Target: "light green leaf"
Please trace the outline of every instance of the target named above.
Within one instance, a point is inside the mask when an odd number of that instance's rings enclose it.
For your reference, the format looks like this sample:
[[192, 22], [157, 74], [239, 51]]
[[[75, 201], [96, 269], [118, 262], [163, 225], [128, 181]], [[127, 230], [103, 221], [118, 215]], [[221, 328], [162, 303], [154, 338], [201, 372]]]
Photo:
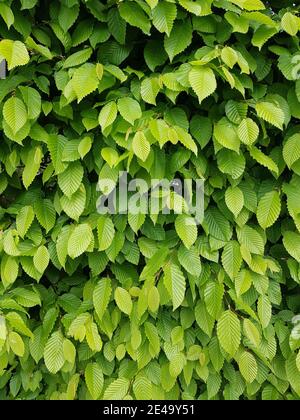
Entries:
[[118, 109], [122, 117], [132, 125], [133, 125], [136, 120], [141, 118], [142, 114], [141, 108], [139, 104], [136, 100], [129, 97], [125, 97], [118, 100]]
[[227, 118], [222, 118], [221, 120], [217, 122], [214, 126], [214, 136], [218, 143], [224, 147], [231, 150], [238, 152], [239, 152], [240, 145], [240, 141], [237, 133], [237, 129], [235, 125], [230, 122]]
[[45, 246], [40, 246], [34, 255], [33, 262], [35, 267], [40, 273], [44, 273], [49, 264], [50, 260], [50, 258], [48, 250]]
[[285, 161], [289, 168], [291, 168], [294, 163], [300, 158], [300, 134], [294, 134], [293, 136], [289, 137], [285, 144], [284, 143], [283, 152], [283, 156]]
[[300, 28], [300, 22], [299, 17], [289, 12], [286, 12], [283, 16], [281, 20], [281, 23], [282, 29], [290, 35], [292, 36], [296, 36]]
[[1, 260], [1, 279], [3, 284], [5, 288], [7, 288], [16, 281], [17, 277], [18, 277], [19, 267], [18, 260], [12, 256], [4, 255]]
[[109, 248], [112, 243], [113, 240], [115, 235], [115, 229], [112, 220], [107, 216], [103, 216], [105, 215], [99, 217], [97, 227], [98, 233], [99, 251], [103, 251]]
[[211, 315], [213, 319], [217, 319], [217, 318], [222, 306], [223, 297], [224, 293], [224, 288], [223, 284], [218, 283], [215, 281], [209, 281], [206, 285], [204, 292], [204, 299], [207, 311]]
[[87, 224], [81, 224], [76, 226], [70, 236], [68, 242], [68, 255], [73, 259], [77, 258], [85, 252], [86, 252], [92, 241], [94, 239], [93, 234], [91, 227]]
[[132, 149], [136, 156], [144, 162], [146, 161], [148, 156], [150, 152], [150, 145], [143, 131], [139, 131], [135, 133], [132, 144]]
[[239, 187], [235, 186], [236, 187], [231, 187], [227, 188], [225, 195], [225, 200], [226, 204], [229, 209], [234, 215], [236, 218], [244, 207], [244, 197], [243, 193], [240, 189]]
[[247, 119], [243, 119], [238, 128], [238, 135], [241, 142], [247, 145], [251, 145], [255, 143], [259, 135], [259, 129], [256, 123], [250, 118], [245, 118]]
[[272, 314], [272, 307], [269, 298], [266, 296], [260, 296], [258, 299], [257, 306], [257, 310], [260, 321], [263, 328], [267, 328], [270, 322]]
[[74, 53], [71, 55], [64, 61], [63, 68], [69, 68], [78, 66], [88, 61], [91, 56], [93, 51], [92, 48], [86, 48], [84, 49]]
[[238, 349], [240, 344], [241, 338], [241, 329], [240, 322], [236, 314], [231, 311], [232, 310], [228, 310], [223, 313], [218, 322], [217, 327], [217, 335], [221, 346], [230, 356], [234, 356]]
[[23, 238], [24, 238], [29, 229], [32, 224], [35, 217], [33, 209], [31, 206], [23, 206], [17, 216], [16, 221], [17, 230], [19, 235]]
[[238, 275], [242, 262], [242, 258], [240, 250], [240, 247], [237, 241], [230, 241], [224, 248], [222, 255], [222, 264], [226, 272], [232, 280], [233, 279]]
[[112, 101], [108, 103], [101, 109], [99, 116], [99, 123], [101, 127], [102, 131], [103, 131], [112, 124], [115, 120], [117, 116], [118, 109], [116, 103]]
[[20, 99], [16, 97], [10, 97], [5, 103], [3, 109], [3, 116], [5, 121], [11, 129], [14, 135], [27, 123], [28, 115], [24, 103]]
[[183, 214], [177, 216], [175, 223], [176, 232], [182, 241], [184, 243], [185, 247], [189, 249], [195, 242], [196, 241], [198, 232], [196, 222], [194, 218], [190, 216]]
[[174, 311], [181, 305], [184, 299], [185, 295], [186, 286], [185, 279], [182, 272], [178, 266], [178, 265], [172, 263], [168, 263], [164, 268], [164, 283], [172, 299], [173, 307]]
[[36, 177], [40, 169], [41, 164], [43, 156], [42, 150], [41, 147], [37, 146], [37, 147], [32, 148], [29, 152], [27, 156], [25, 167], [22, 176], [22, 180], [24, 185], [27, 190]]
[[164, 32], [169, 36], [171, 31], [173, 27], [174, 20], [176, 19], [177, 13], [177, 9], [175, 4], [169, 3], [165, 1], [163, 1], [158, 3], [158, 4], [154, 9], [152, 13], [153, 13], [153, 24], [159, 32], [163, 33]]
[[250, 341], [252, 345], [254, 345], [257, 349], [260, 345], [261, 341], [261, 335], [259, 331], [252, 321], [248, 319], [244, 319], [243, 327], [245, 335]]
[[90, 363], [86, 366], [85, 373], [85, 381], [90, 394], [94, 400], [100, 399], [99, 398], [102, 392], [104, 381], [103, 373], [101, 368], [99, 364], [97, 363]]
[[272, 191], [265, 194], [260, 200], [258, 204], [257, 213], [257, 219], [261, 227], [265, 229], [271, 226], [275, 223], [279, 216], [281, 208], [281, 203], [279, 195], [277, 191]]
[[22, 42], [18, 41], [13, 41], [9, 39], [4, 39], [0, 41], [0, 56], [4, 57], [7, 62], [9, 71], [18, 66], [22, 66], [27, 64], [30, 60], [28, 52], [25, 46]]
[[14, 354], [15, 354], [20, 357], [22, 357], [24, 356], [25, 348], [23, 340], [19, 334], [13, 331], [9, 333], [8, 338], [8, 342], [10, 347]]
[[41, 226], [45, 228], [47, 234], [53, 227], [54, 227], [56, 219], [56, 213], [55, 209], [51, 200], [45, 199], [46, 200], [41, 199], [37, 200], [34, 204], [34, 211], [39, 222]]
[[123, 400], [126, 395], [129, 388], [130, 383], [128, 379], [123, 378], [119, 378], [115, 380], [107, 387], [107, 388], [104, 393], [103, 398], [103, 400]]
[[281, 130], [283, 130], [283, 125], [285, 121], [285, 116], [283, 111], [278, 104], [278, 106], [277, 107], [274, 103], [268, 102], [258, 102], [255, 107], [258, 116]]
[[45, 364], [50, 373], [55, 374], [61, 369], [65, 361], [63, 351], [63, 337], [61, 331], [56, 331], [51, 335], [46, 344], [44, 351], [44, 356]]
[[114, 297], [117, 305], [121, 311], [128, 315], [130, 315], [132, 310], [132, 300], [130, 295], [126, 289], [119, 287], [117, 287], [115, 291]]
[[258, 368], [256, 360], [254, 356], [250, 353], [246, 351], [244, 351], [239, 358], [238, 362], [240, 371], [246, 382], [251, 383], [256, 379], [258, 372]]
[[192, 88], [198, 97], [200, 103], [206, 98], [215, 92], [217, 85], [216, 78], [214, 72], [211, 68], [203, 66], [193, 67], [189, 73], [189, 81]]
[[112, 291], [111, 284], [111, 280], [108, 278], [104, 278], [100, 280], [99, 280], [93, 292], [93, 302], [95, 310], [100, 319], [102, 319], [109, 303]]
[[58, 175], [58, 184], [63, 193], [69, 198], [75, 193], [77, 192], [82, 182], [84, 171], [82, 165], [78, 162], [73, 162], [68, 165], [65, 171]]
[[98, 86], [99, 82], [98, 73], [97, 75], [96, 65], [88, 63], [86, 63], [79, 68], [75, 70], [72, 79], [72, 88], [74, 91], [78, 100], [78, 103], [82, 101], [85, 97], [96, 90]]

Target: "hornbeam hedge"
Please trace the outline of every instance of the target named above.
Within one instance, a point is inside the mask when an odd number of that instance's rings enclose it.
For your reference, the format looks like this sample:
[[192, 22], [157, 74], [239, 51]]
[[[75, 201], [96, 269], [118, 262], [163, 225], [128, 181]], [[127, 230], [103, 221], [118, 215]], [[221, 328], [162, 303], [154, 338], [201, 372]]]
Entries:
[[[0, 295], [0, 399], [114, 399], [289, 400], [300, 399], [300, 82], [299, 7], [294, 0], [53, 0], [1, 0], [0, 5], [0, 59], [7, 62], [7, 77], [0, 81], [1, 132], [0, 145], [0, 248], [1, 270]], [[120, 170], [128, 172], [130, 179], [200, 179], [204, 181], [204, 218], [198, 226], [191, 214], [130, 214], [100, 215], [97, 209], [102, 180], [108, 179], [116, 186]]]

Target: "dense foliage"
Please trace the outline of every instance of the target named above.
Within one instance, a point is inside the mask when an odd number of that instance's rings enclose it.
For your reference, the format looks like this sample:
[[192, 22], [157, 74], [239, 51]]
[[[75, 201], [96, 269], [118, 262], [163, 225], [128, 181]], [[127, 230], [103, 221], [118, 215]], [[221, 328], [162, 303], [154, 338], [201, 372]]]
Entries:
[[[0, 0], [0, 57], [7, 61], [8, 77], [0, 82], [1, 131], [0, 160], [0, 248], [1, 270], [0, 295], [0, 399], [300, 399], [300, 212], [300, 53], [299, 38], [300, 20], [295, 0], [107, 0]], [[109, 178], [116, 184], [120, 170], [150, 182], [150, 178], [204, 179], [205, 183], [205, 217], [198, 227], [190, 215], [138, 214], [98, 215], [96, 204], [101, 192], [101, 180]]]

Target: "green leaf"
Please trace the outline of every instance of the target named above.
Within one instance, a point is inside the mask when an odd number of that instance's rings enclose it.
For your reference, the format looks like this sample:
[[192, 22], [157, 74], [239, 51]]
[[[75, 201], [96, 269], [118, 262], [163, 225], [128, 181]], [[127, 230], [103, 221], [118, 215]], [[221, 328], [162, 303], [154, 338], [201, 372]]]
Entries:
[[205, 213], [204, 221], [202, 224], [203, 228], [214, 238], [225, 242], [229, 241], [231, 238], [231, 230], [230, 225], [228, 221], [217, 208], [212, 207], [206, 210]]
[[153, 24], [159, 32], [163, 33], [164, 32], [169, 36], [173, 27], [173, 25], [177, 15], [177, 9], [175, 4], [169, 3], [165, 1], [163, 1], [158, 3], [158, 5], [154, 8], [152, 13], [153, 15]]
[[241, 329], [240, 322], [236, 314], [230, 310], [226, 310], [221, 316], [218, 322], [217, 327], [217, 335], [221, 346], [230, 356], [234, 356], [238, 349], [240, 344], [241, 338]]
[[217, 85], [215, 75], [212, 69], [208, 67], [202, 66], [197, 67], [193, 67], [189, 73], [189, 81], [192, 88], [198, 97], [200, 103], [206, 98], [215, 92]]
[[99, 123], [101, 127], [102, 131], [103, 131], [108, 127], [113, 124], [117, 116], [118, 109], [116, 103], [112, 101], [112, 102], [107, 103], [101, 110], [99, 116]]
[[44, 352], [44, 356], [45, 364], [47, 368], [50, 373], [55, 374], [63, 367], [65, 361], [63, 351], [63, 337], [61, 331], [57, 331], [52, 333], [45, 346]]
[[176, 126], [175, 125], [175, 130], [178, 137], [178, 139], [186, 148], [190, 150], [197, 156], [198, 150], [197, 146], [190, 134], [183, 129], [183, 128]]
[[8, 342], [10, 347], [14, 354], [15, 354], [20, 357], [23, 357], [25, 352], [25, 348], [24, 343], [21, 337], [18, 333], [12, 331], [12, 332], [9, 333], [8, 338]]
[[19, 271], [19, 266], [18, 261], [16, 258], [6, 255], [5, 254], [2, 258], [1, 263], [1, 279], [3, 284], [5, 288], [7, 288], [16, 281]]
[[151, 400], [152, 398], [152, 384], [150, 380], [145, 376], [138, 376], [135, 380], [133, 384], [133, 388], [134, 394], [137, 400]]
[[299, 262], [300, 262], [300, 237], [299, 233], [294, 232], [290, 231], [287, 231], [283, 233], [283, 243], [285, 248], [289, 254]]
[[13, 24], [15, 19], [14, 20], [14, 15], [12, 11], [9, 6], [3, 3], [0, 3], [0, 14], [5, 22], [9, 30]]
[[135, 155], [144, 162], [146, 161], [150, 152], [150, 145], [143, 131], [139, 131], [135, 133], [132, 144], [132, 148]]
[[121, 311], [128, 315], [130, 315], [132, 310], [132, 300], [130, 295], [126, 289], [119, 287], [117, 287], [115, 291], [114, 297], [117, 305]]
[[292, 389], [295, 391], [298, 396], [300, 396], [300, 378], [296, 363], [295, 355], [290, 355], [288, 359], [286, 360], [285, 365], [286, 372], [287, 376], [287, 379], [291, 385]]
[[48, 250], [45, 246], [40, 246], [34, 255], [33, 262], [35, 267], [40, 273], [44, 273], [49, 264], [50, 260], [50, 258]]
[[223, 118], [215, 124], [214, 129], [214, 136], [218, 143], [224, 147], [231, 150], [235, 151], [239, 154], [240, 142], [237, 132], [236, 126], [231, 123], [227, 118]]
[[91, 227], [87, 224], [81, 224], [76, 226], [70, 236], [68, 242], [68, 255], [73, 259], [77, 258], [85, 252], [86, 252], [91, 243], [94, 239], [93, 234]]
[[205, 4], [198, 0], [194, 1], [188, 0], [179, 0], [179, 4], [185, 9], [190, 12], [198, 16], [200, 16], [202, 13], [202, 7], [205, 8]]
[[5, 121], [11, 129], [14, 135], [27, 123], [28, 115], [24, 103], [20, 99], [16, 97], [12, 97], [7, 100], [4, 105], [3, 110], [3, 116]]
[[98, 233], [99, 251], [103, 251], [109, 248], [112, 243], [113, 240], [115, 235], [115, 229], [112, 221], [109, 217], [105, 216], [99, 216], [97, 227]]
[[173, 311], [175, 311], [182, 303], [184, 299], [185, 295], [186, 286], [185, 279], [182, 272], [178, 266], [178, 265], [172, 263], [168, 263], [164, 268], [164, 283], [171, 297], [173, 305]]
[[287, 141], [285, 143], [283, 149], [283, 157], [285, 161], [289, 168], [291, 168], [294, 163], [300, 158], [300, 134], [294, 134], [293, 136], [289, 137]]
[[156, 98], [161, 88], [162, 87], [158, 78], [156, 77], [149, 77], [151, 78], [146, 78], [142, 81], [141, 86], [141, 95], [143, 100], [147, 103], [151, 104], [156, 105]]
[[92, 48], [86, 48], [82, 50], [75, 53], [71, 55], [64, 61], [63, 68], [67, 68], [76, 67], [88, 61], [91, 56], [93, 52]]
[[175, 22], [172, 30], [169, 36], [165, 35], [164, 42], [164, 47], [168, 55], [171, 62], [173, 61], [174, 57], [182, 52], [191, 44], [192, 40], [192, 33], [193, 33], [191, 24], [187, 21], [185, 22]]
[[101, 395], [103, 387], [104, 381], [103, 373], [101, 368], [99, 364], [97, 363], [90, 363], [86, 366], [85, 371], [85, 381], [90, 394], [94, 400], [98, 400]]
[[207, 311], [211, 315], [213, 319], [217, 319], [217, 318], [222, 306], [223, 297], [224, 293], [224, 288], [223, 284], [220, 284], [215, 281], [211, 281], [206, 284], [206, 286], [204, 292], [204, 299]]
[[234, 279], [238, 274], [240, 270], [242, 263], [242, 258], [239, 244], [235, 241], [231, 241], [224, 247], [222, 255], [222, 264], [226, 272], [231, 279]]
[[283, 125], [285, 120], [285, 116], [283, 110], [278, 106], [273, 103], [269, 102], [258, 102], [255, 107], [258, 116], [269, 123], [273, 125], [281, 130], [283, 129]]
[[7, 62], [9, 71], [18, 66], [22, 66], [27, 64], [30, 60], [28, 52], [25, 46], [22, 42], [18, 41], [13, 41], [9, 39], [4, 39], [0, 41], [0, 54]]
[[84, 98], [97, 89], [99, 83], [99, 79], [97, 73], [96, 67], [94, 64], [86, 63], [79, 68], [75, 70], [72, 79], [72, 88], [74, 91], [78, 100], [78, 103], [82, 101]]
[[199, 276], [201, 272], [201, 263], [200, 258], [197, 252], [196, 248], [192, 247], [193, 248], [188, 249], [184, 246], [181, 246], [178, 251], [178, 258], [180, 263], [185, 270], [191, 274], [195, 276]]
[[37, 219], [41, 226], [45, 229], [47, 234], [53, 227], [54, 227], [56, 219], [56, 212], [51, 200], [45, 199], [45, 200], [39, 199], [41, 200], [37, 200], [34, 204], [34, 211], [36, 215]]
[[252, 321], [248, 319], [244, 319], [243, 327], [245, 335], [250, 341], [252, 345], [254, 345], [257, 349], [260, 345], [261, 341], [261, 335], [259, 331]]
[[299, 18], [295, 15], [289, 12], [286, 12], [283, 16], [281, 20], [281, 25], [282, 29], [290, 35], [292, 36], [296, 36], [300, 28], [300, 22]]
[[78, 146], [78, 152], [82, 160], [87, 154], [88, 154], [91, 149], [92, 145], [92, 141], [91, 137], [87, 136], [80, 141], [80, 142]]
[[258, 138], [259, 134], [259, 129], [256, 123], [250, 118], [245, 118], [247, 119], [243, 119], [238, 128], [238, 136], [242, 143], [246, 144], [247, 145], [251, 145], [255, 143]]
[[34, 120], [39, 117], [39, 116], [41, 112], [41, 96], [37, 90], [30, 87], [24, 87], [23, 86], [19, 87], [20, 92], [21, 90], [22, 97], [28, 111], [28, 119], [33, 120]]
[[133, 125], [136, 120], [141, 118], [142, 114], [141, 108], [138, 102], [134, 99], [127, 97], [118, 100], [118, 109], [122, 117], [132, 125]]
[[182, 215], [178, 215], [175, 222], [175, 228], [178, 235], [182, 241], [184, 243], [185, 247], [189, 249], [195, 242], [196, 241], [198, 232], [196, 222], [194, 218], [190, 216], [183, 214]]
[[271, 171], [272, 171], [276, 174], [280, 173], [277, 165], [270, 157], [266, 155], [259, 149], [253, 146], [249, 149], [250, 156], [263, 166], [267, 168]]
[[258, 315], [262, 326], [263, 328], [267, 328], [270, 322], [272, 314], [272, 309], [270, 301], [268, 297], [266, 296], [261, 296], [258, 298], [257, 309]]
[[246, 351], [244, 351], [239, 358], [238, 362], [240, 371], [246, 382], [251, 383], [256, 379], [258, 372], [258, 368], [256, 360], [254, 356], [250, 353]]
[[128, 23], [132, 26], [136, 27], [140, 29], [147, 35], [149, 35], [151, 26], [148, 16], [146, 14], [138, 4], [134, 4], [130, 2], [122, 2], [119, 7], [119, 12], [122, 18]]
[[17, 216], [16, 221], [16, 225], [18, 233], [22, 238], [24, 238], [34, 220], [35, 216], [33, 209], [31, 206], [23, 206]]
[[108, 278], [102, 278], [97, 284], [93, 292], [93, 302], [95, 310], [100, 319], [102, 319], [109, 303], [112, 291], [111, 284], [111, 280]]
[[225, 195], [225, 200], [226, 204], [229, 209], [234, 215], [236, 218], [244, 207], [244, 195], [240, 188], [236, 186], [237, 187], [231, 187], [227, 188]]
[[166, 259], [169, 253], [169, 249], [165, 247], [164, 248], [158, 249], [153, 255], [147, 262], [141, 273], [140, 277], [141, 279], [145, 279], [150, 278], [156, 274], [165, 262]]
[[84, 171], [82, 165], [78, 162], [71, 162], [65, 171], [58, 175], [58, 184], [63, 193], [69, 198], [75, 193], [77, 192], [82, 182]]
[[103, 396], [103, 400], [119, 400], [123, 399], [126, 395], [129, 388], [130, 383], [128, 379], [123, 378], [119, 378], [115, 380], [106, 388], [106, 389]]
[[85, 188], [83, 184], [81, 184], [78, 190], [69, 198], [65, 195], [61, 197], [60, 202], [61, 206], [64, 211], [70, 218], [75, 220], [78, 221], [80, 216], [81, 216], [84, 211], [86, 202], [86, 192]]
[[257, 213], [257, 219], [261, 227], [265, 229], [271, 226], [275, 223], [279, 216], [281, 208], [281, 203], [279, 195], [277, 191], [272, 191], [265, 194], [260, 200], [258, 204]]
[[258, 231], [251, 227], [247, 225], [246, 225], [241, 228], [241, 229], [237, 231], [238, 239], [238, 240], [242, 246], [243, 244], [247, 250], [254, 254], [258, 254], [262, 255], [264, 252], [264, 240], [262, 236], [258, 233]]
[[43, 156], [41, 147], [37, 146], [39, 147], [32, 148], [27, 156], [26, 160], [26, 164], [22, 175], [23, 184], [27, 190], [36, 177], [40, 169], [41, 164]]

